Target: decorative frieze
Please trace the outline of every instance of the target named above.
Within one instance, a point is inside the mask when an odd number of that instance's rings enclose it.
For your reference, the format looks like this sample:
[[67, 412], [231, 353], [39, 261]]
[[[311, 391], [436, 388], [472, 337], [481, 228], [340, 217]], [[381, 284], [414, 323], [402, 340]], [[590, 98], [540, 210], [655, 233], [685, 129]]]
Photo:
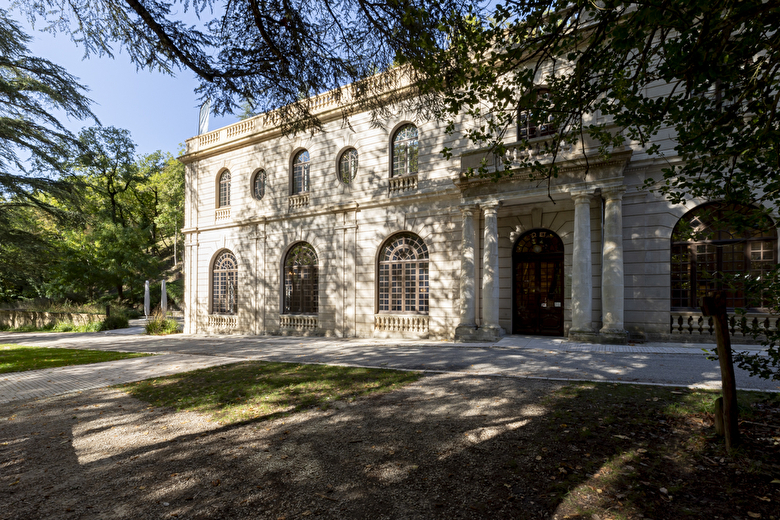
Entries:
[[374, 330], [378, 332], [405, 332], [419, 334], [427, 334], [429, 329], [429, 316], [425, 315], [403, 315], [375, 314]]
[[211, 328], [223, 329], [232, 330], [237, 328], [237, 315], [209, 315], [207, 325]]
[[412, 175], [407, 175], [399, 177], [393, 177], [389, 179], [389, 189], [390, 193], [407, 191], [408, 190], [416, 190], [418, 186], [418, 177], [416, 173]]
[[281, 329], [301, 331], [311, 331], [316, 330], [319, 326], [318, 315], [280, 315], [280, 320], [279, 324]]
[[292, 209], [306, 207], [309, 205], [310, 197], [308, 192], [289, 196], [289, 208]]
[[[705, 336], [715, 336], [714, 321], [712, 317], [705, 317], [701, 312], [692, 311], [688, 312], [672, 312], [670, 331], [672, 335]], [[733, 336], [751, 337], [750, 331], [757, 329], [763, 332], [773, 332], [777, 330], [779, 318], [768, 314], [747, 314], [743, 315], [732, 314], [728, 315], [728, 325], [729, 333]]]

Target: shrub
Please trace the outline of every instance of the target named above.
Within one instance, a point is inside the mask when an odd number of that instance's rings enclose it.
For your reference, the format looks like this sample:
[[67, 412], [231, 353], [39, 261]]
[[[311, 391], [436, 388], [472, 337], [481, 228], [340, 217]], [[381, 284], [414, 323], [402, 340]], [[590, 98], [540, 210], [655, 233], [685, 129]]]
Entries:
[[146, 333], [152, 335], [163, 335], [179, 333], [178, 322], [174, 319], [164, 317], [162, 314], [155, 312], [146, 323]]
[[105, 319], [104, 321], [100, 322], [98, 330], [101, 331], [118, 329], [125, 328], [129, 327], [129, 321], [126, 315], [118, 313], [117, 314], [113, 314]]

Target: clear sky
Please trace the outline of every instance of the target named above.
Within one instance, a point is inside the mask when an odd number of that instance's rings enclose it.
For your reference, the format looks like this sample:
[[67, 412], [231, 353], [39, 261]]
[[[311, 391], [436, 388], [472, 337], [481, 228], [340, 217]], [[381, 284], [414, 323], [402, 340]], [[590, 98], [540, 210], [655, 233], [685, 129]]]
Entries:
[[[27, 21], [19, 18], [17, 11], [10, 13], [33, 39], [29, 46], [33, 54], [47, 59], [60, 66], [79, 79], [80, 83], [89, 88], [88, 97], [94, 101], [92, 109], [103, 125], [128, 129], [137, 146], [136, 153], [145, 154], [160, 150], [178, 155], [184, 140], [197, 134], [198, 118], [200, 103], [194, 91], [197, 85], [194, 74], [187, 70], [181, 71], [174, 77], [142, 70], [138, 72], [126, 54], [117, 52], [114, 59], [92, 57], [83, 60], [83, 48], [76, 46], [65, 33], [54, 36], [32, 29]], [[209, 125], [211, 130], [233, 123], [238, 119], [234, 116], [215, 118], [212, 113]], [[91, 126], [94, 122], [64, 121], [65, 126], [75, 133], [85, 126]]]

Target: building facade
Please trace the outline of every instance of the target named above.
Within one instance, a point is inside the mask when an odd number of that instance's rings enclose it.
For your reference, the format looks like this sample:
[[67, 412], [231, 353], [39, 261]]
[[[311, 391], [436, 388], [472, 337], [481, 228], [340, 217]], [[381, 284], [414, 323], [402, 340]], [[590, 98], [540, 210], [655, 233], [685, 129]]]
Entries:
[[[710, 335], [709, 325], [697, 310], [696, 297], [718, 284], [705, 273], [714, 270], [761, 273], [777, 263], [777, 237], [774, 229], [744, 237], [726, 233], [696, 242], [672, 239], [676, 228], [687, 222], [705, 229], [717, 202], [695, 201], [676, 206], [642, 187], [646, 178], [661, 178], [661, 163], [630, 142], [602, 160], [594, 147], [571, 149], [558, 156], [560, 175], [550, 183], [530, 180], [522, 170], [497, 181], [464, 176], [467, 169], [486, 163], [492, 169], [496, 158], [470, 144], [460, 131], [448, 135], [441, 121], [417, 121], [412, 114], [399, 113], [378, 125], [366, 114], [356, 114], [344, 125], [340, 110], [326, 95], [311, 100], [323, 129], [311, 135], [286, 136], [261, 115], [188, 140], [186, 152], [180, 159], [186, 164], [185, 255], [185, 333], [277, 334], [364, 337], [494, 340], [505, 334], [539, 334], [605, 342]], [[530, 138], [531, 151], [509, 144], [509, 154], [530, 153], [545, 162], [544, 142], [551, 136], [530, 133], [519, 120], [516, 138]], [[774, 327], [758, 302], [753, 302], [748, 317]], [[671, 161], [672, 139], [657, 140]], [[739, 294], [732, 294], [732, 306], [746, 305]], [[444, 159], [440, 152], [446, 146], [453, 150], [452, 159]]]

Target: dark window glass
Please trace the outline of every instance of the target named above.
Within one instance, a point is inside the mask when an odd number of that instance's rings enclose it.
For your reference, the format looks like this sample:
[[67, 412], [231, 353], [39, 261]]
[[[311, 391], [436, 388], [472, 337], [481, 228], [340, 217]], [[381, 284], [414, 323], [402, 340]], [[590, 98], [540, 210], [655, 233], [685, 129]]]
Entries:
[[673, 230], [671, 249], [671, 307], [698, 307], [702, 297], [713, 291], [724, 291], [728, 308], [758, 308], [767, 306], [762, 295], [747, 295], [742, 285], [734, 281], [734, 275], [749, 275], [756, 278], [766, 275], [776, 264], [777, 236], [774, 228], [768, 222], [764, 229], [758, 229], [746, 220], [755, 212], [754, 208], [720, 203], [711, 203], [697, 207], [682, 217]]
[[556, 127], [553, 114], [549, 103], [550, 91], [547, 89], [538, 89], [535, 93], [533, 103], [534, 107], [520, 107], [518, 111], [518, 140], [529, 139], [554, 134], [556, 131]]
[[225, 207], [230, 206], [231, 176], [230, 171], [226, 171], [221, 174], [219, 182], [219, 207]]
[[418, 163], [419, 145], [417, 128], [411, 124], [407, 124], [399, 129], [396, 133], [393, 139], [392, 154], [392, 177], [396, 177], [415, 174], [418, 172]]
[[310, 167], [310, 156], [308, 151], [304, 150], [297, 153], [293, 162], [293, 173], [292, 186], [293, 194], [308, 192], [310, 187], [309, 183]]
[[284, 265], [284, 314], [316, 314], [318, 310], [318, 262], [316, 253], [311, 245], [307, 243], [299, 243], [288, 252]]
[[237, 309], [236, 305], [237, 289], [237, 262], [235, 256], [230, 251], [225, 251], [219, 255], [214, 263], [212, 274], [212, 314], [235, 314]]
[[392, 313], [418, 313], [427, 314], [429, 309], [429, 264], [427, 247], [420, 237], [411, 233], [401, 233], [391, 237], [382, 247], [379, 264], [378, 283], [379, 312]]

